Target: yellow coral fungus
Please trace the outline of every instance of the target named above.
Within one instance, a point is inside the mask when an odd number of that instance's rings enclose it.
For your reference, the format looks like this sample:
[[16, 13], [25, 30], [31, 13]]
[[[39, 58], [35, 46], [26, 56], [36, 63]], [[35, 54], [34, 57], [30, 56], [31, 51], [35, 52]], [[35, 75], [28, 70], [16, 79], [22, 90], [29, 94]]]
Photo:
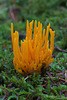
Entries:
[[[38, 23], [38, 27], [37, 25], [37, 21], [35, 20], [34, 28], [33, 37], [32, 39], [33, 20], [32, 22], [31, 20], [30, 24], [27, 19], [26, 35], [26, 37], [24, 41], [21, 40], [21, 50], [19, 47], [19, 34], [16, 30], [14, 34], [13, 32], [13, 23], [11, 23], [11, 29], [12, 45], [14, 54], [14, 58], [13, 61], [15, 69], [19, 72], [24, 75], [25, 74], [30, 73], [36, 70], [36, 72], [37, 72], [41, 73], [42, 65], [44, 62], [45, 64], [44, 68], [48, 67], [49, 64], [53, 62], [52, 53], [53, 53], [54, 45], [54, 39], [55, 31], [52, 31], [51, 27], [50, 29], [50, 23], [47, 27], [46, 34], [45, 33], [45, 28], [42, 33], [42, 25], [39, 21]], [[51, 36], [50, 43], [50, 48], [49, 45], [49, 39], [48, 41], [49, 31]]]

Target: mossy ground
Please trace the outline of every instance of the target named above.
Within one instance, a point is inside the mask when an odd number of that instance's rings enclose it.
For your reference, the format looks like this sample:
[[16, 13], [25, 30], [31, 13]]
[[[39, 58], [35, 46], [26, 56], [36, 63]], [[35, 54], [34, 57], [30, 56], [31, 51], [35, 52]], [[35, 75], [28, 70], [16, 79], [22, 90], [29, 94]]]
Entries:
[[[67, 51], [67, 1], [65, 0], [59, 0], [61, 1], [55, 0], [50, 0], [48, 3], [48, 0], [13, 0], [15, 1], [10, 0], [10, 2], [7, 1], [9, 0], [0, 0], [0, 100], [62, 100], [67, 100], [67, 84], [65, 78], [66, 78], [65, 75], [67, 68], [67, 52], [66, 54], [63, 50]], [[63, 49], [62, 52], [58, 50], [55, 48], [53, 54], [55, 58], [54, 57], [54, 62], [44, 71], [44, 75], [43, 76], [41, 75], [36, 76], [35, 72], [34, 75], [29, 75], [23, 76], [14, 69], [13, 62], [13, 55], [11, 43], [11, 22], [15, 23], [14, 24], [14, 29], [18, 31], [19, 31], [20, 37], [20, 39], [24, 39], [26, 31], [26, 22], [27, 18], [30, 22], [32, 20], [36, 20], [40, 21], [43, 25], [43, 28], [47, 28], [45, 27], [50, 23], [51, 23], [51, 27], [54, 31], [55, 29], [55, 47], [57, 46], [58, 47], [62, 49]]]

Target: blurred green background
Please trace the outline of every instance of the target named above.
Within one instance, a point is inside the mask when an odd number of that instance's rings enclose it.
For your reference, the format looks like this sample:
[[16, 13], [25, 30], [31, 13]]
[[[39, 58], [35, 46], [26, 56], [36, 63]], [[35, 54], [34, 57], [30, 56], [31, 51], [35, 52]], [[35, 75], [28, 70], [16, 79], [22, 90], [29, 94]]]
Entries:
[[[62, 48], [66, 49], [66, 45], [64, 41], [63, 41], [64, 39], [67, 43], [66, 39], [67, 40], [66, 38], [67, 34], [66, 36], [67, 32], [67, 0], [0, 0], [0, 36], [4, 39], [9, 37], [10, 36], [10, 32], [11, 28], [10, 25], [12, 21], [14, 24], [14, 29], [20, 32], [21, 34], [26, 33], [26, 22], [27, 20], [31, 21], [32, 20], [36, 20], [40, 21], [43, 25], [43, 28], [47, 28], [46, 27], [50, 22], [52, 29], [56, 31], [55, 34], [56, 32], [55, 41], [58, 43], [56, 44]], [[61, 45], [60, 43], [59, 41], [61, 41]]]

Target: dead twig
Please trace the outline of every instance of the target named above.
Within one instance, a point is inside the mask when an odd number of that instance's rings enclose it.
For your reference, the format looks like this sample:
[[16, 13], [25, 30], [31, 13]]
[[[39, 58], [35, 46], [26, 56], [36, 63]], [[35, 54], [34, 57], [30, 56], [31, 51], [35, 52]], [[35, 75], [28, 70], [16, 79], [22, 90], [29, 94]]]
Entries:
[[24, 80], [26, 81], [29, 77], [26, 77]]
[[55, 45], [55, 49], [56, 49], [62, 52], [67, 53], [67, 51], [60, 48], [56, 46]]
[[48, 72], [46, 73], [50, 76], [49, 77], [54, 84], [53, 78], [52, 80], [52, 75]]
[[65, 79], [60, 78], [58, 79], [65, 82]]
[[10, 8], [10, 13], [12, 18], [16, 23], [18, 21], [17, 18], [16, 18], [12, 8]]
[[30, 98], [31, 93], [30, 93], [25, 100], [28, 100], [29, 96]]

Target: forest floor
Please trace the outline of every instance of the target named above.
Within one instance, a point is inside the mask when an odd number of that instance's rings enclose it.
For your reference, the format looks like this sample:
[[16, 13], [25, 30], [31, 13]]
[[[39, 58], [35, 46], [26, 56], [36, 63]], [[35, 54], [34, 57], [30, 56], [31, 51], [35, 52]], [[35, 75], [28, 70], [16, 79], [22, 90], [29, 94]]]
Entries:
[[[40, 4], [40, 2], [41, 1], [35, 0], [34, 1], [32, 0], [28, 0], [28, 2], [24, 1], [25, 2], [21, 2], [21, 0], [14, 0], [14, 2], [10, 1], [10, 2], [4, 0], [0, 0], [0, 100], [67, 100], [67, 6], [66, 8], [67, 3], [66, 0], [62, 0], [57, 3], [58, 0], [52, 0], [52, 1], [48, 3], [47, 0], [41, 0], [46, 2], [45, 3], [45, 6], [43, 6], [44, 4]], [[48, 68], [44, 71], [44, 75], [42, 76], [38, 74], [36, 77], [36, 74], [23, 76], [15, 70], [13, 63], [13, 54], [11, 42], [11, 22], [15, 23], [14, 24], [14, 29], [20, 32], [20, 40], [25, 38], [26, 30], [26, 22], [27, 20], [32, 21], [30, 20], [35, 20], [39, 21], [43, 24], [43, 28], [46, 28], [49, 23], [51, 24], [51, 27], [54, 31], [55, 29], [55, 35], [54, 50], [53, 54], [54, 58], [54, 62], [48, 66]], [[49, 9], [48, 7], [49, 4]]]

